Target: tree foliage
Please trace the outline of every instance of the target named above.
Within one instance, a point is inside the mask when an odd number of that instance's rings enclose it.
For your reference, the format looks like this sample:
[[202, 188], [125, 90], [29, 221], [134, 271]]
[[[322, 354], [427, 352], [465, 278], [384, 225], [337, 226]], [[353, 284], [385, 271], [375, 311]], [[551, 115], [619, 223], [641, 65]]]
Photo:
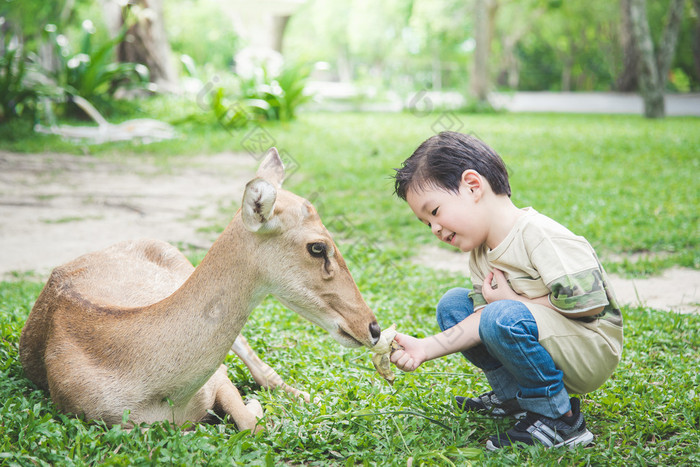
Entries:
[[[475, 57], [475, 0], [415, 0], [408, 2], [383, 2], [370, 6], [365, 0], [309, 0], [300, 13], [292, 18], [286, 39], [290, 53], [331, 63], [333, 71], [343, 79], [364, 79], [369, 77], [395, 89], [402, 86], [467, 90], [472, 74], [471, 67]], [[597, 0], [586, 2], [567, 2], [559, 0], [493, 0], [498, 9], [488, 62], [492, 89], [595, 91], [618, 90], [619, 78], [625, 73], [625, 53], [620, 2]], [[686, 3], [686, 13], [680, 27], [677, 51], [670, 65], [666, 90], [687, 92], [700, 89], [700, 22], [692, 1]], [[672, 0], [649, 1], [649, 18], [664, 18]], [[652, 21], [649, 27], [653, 38], [658, 41], [664, 26], [662, 22]], [[634, 90], [634, 84], [624, 90]]]

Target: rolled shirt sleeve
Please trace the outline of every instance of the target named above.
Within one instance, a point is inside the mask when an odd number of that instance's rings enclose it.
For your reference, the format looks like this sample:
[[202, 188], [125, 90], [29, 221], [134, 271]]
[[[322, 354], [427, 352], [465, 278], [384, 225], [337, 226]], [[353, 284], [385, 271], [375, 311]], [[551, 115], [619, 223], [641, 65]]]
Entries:
[[609, 303], [603, 283], [602, 275], [600, 269], [592, 269], [572, 274], [559, 277], [547, 285], [551, 292], [549, 296], [549, 301], [554, 307], [563, 312], [583, 312], [597, 308], [607, 306]]
[[578, 313], [609, 305], [609, 301], [605, 289], [602, 269], [592, 248], [583, 237], [568, 237], [564, 238], [550, 237], [540, 242], [530, 255], [535, 268], [542, 273], [542, 280], [550, 291], [549, 301], [555, 308], [563, 313]]
[[482, 291], [482, 285], [477, 285], [475, 284], [472, 291], [469, 293], [469, 297], [473, 300], [474, 311], [487, 305], [487, 303], [483, 296]]
[[[472, 290], [469, 295], [473, 302], [474, 310], [477, 310], [487, 305], [487, 303], [482, 294], [482, 288], [485, 277], [489, 271], [486, 271], [477, 263], [476, 258], [478, 254], [482, 255], [485, 253], [477, 251], [470, 253], [469, 262], [470, 277], [473, 285]], [[480, 249], [485, 248], [481, 246]]]

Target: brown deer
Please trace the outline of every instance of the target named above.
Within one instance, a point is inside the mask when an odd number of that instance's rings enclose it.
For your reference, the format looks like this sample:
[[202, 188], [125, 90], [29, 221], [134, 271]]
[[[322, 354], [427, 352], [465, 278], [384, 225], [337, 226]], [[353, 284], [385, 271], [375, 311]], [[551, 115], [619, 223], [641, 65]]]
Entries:
[[37, 300], [21, 333], [20, 358], [27, 377], [48, 392], [59, 410], [119, 425], [126, 410], [130, 412], [128, 425], [168, 420], [176, 424], [205, 420], [210, 410], [231, 416], [239, 429], [259, 430], [258, 421], [263, 409], [255, 399], [245, 404], [222, 363], [232, 347], [250, 368], [257, 382], [267, 387], [281, 386], [294, 394], [309, 395], [287, 386], [275, 372], [257, 357], [240, 333], [251, 311], [270, 293], [280, 302], [329, 332], [342, 346], [374, 346], [381, 333], [374, 314], [364, 301], [342, 257], [311, 203], [281, 188], [285, 170], [276, 149], [270, 149], [255, 177], [246, 185], [241, 208], [196, 269], [175, 247], [157, 240], [128, 241], [80, 257], [55, 269]]

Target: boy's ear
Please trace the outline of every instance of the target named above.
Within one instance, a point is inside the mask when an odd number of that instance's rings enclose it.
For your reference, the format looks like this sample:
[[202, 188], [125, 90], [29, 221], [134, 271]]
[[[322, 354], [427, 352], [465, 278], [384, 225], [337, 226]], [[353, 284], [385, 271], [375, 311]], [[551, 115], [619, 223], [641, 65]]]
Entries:
[[461, 182], [464, 188], [469, 190], [472, 193], [476, 193], [480, 195], [483, 187], [483, 181], [481, 175], [474, 170], [470, 169], [466, 170], [462, 173]]

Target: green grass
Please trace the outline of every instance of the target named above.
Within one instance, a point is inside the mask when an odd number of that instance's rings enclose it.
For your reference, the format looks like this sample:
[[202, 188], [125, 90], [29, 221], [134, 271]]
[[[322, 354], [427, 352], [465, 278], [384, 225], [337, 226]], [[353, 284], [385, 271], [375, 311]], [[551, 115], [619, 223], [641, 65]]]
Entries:
[[[193, 102], [162, 98], [143, 102], [133, 114], [113, 117], [113, 121], [148, 115], [179, 123], [179, 139], [140, 146], [129, 143], [101, 145], [74, 145], [54, 137], [33, 135], [16, 123], [10, 128], [0, 126], [0, 149], [31, 153], [51, 151], [124, 158], [149, 156], [164, 169], [190, 155], [232, 151], [247, 154], [248, 149], [274, 144], [298, 167], [285, 186], [313, 200], [326, 221], [340, 217], [401, 258], [422, 244], [434, 242], [429, 232], [414, 219], [406, 205], [392, 196], [392, 170], [408, 157], [419, 143], [441, 128], [453, 128], [478, 135], [497, 150], [509, 167], [514, 202], [521, 207], [529, 205], [589, 239], [611, 271], [640, 275], [653, 274], [673, 265], [700, 268], [700, 211], [698, 202], [700, 162], [700, 118], [677, 118], [653, 121], [634, 116], [518, 114], [495, 114], [479, 115], [430, 113], [426, 114], [302, 114], [297, 121], [228, 131], [213, 122], [205, 124], [198, 122], [206, 113]], [[646, 258], [639, 264], [624, 260], [624, 255], [633, 253]], [[212, 229], [223, 228], [223, 222]]]
[[[367, 351], [342, 348], [323, 332], [269, 299], [254, 312], [245, 330], [253, 348], [290, 383], [321, 398], [318, 404], [302, 404], [279, 392], [268, 392], [257, 388], [242, 364], [229, 357], [230, 376], [247, 396], [260, 398], [271, 428], [255, 437], [239, 432], [231, 425], [198, 425], [192, 433], [164, 422], [144, 433], [90, 423], [59, 413], [45, 395], [25, 379], [16, 355], [20, 330], [41, 285], [36, 282], [0, 283], [2, 374], [0, 378], [0, 463], [81, 465], [102, 462], [112, 465], [173, 463], [177, 465], [268, 464], [383, 464], [404, 465], [411, 456], [415, 463], [464, 465], [468, 461], [484, 465], [523, 464], [687, 465], [700, 462], [700, 400], [697, 362], [700, 357], [700, 317], [642, 309], [626, 310], [626, 346], [623, 360], [613, 377], [601, 389], [583, 398], [584, 413], [597, 441], [593, 447], [570, 450], [527, 449], [488, 453], [482, 449], [488, 436], [508, 428], [512, 422], [459, 413], [452, 407], [451, 396], [478, 393], [488, 388], [484, 377], [457, 355], [427, 363], [413, 374], [398, 373], [392, 389], [373, 371]], [[388, 273], [379, 281], [371, 269], [357, 269], [355, 275], [361, 289], [383, 323], [398, 322], [404, 331], [420, 336], [437, 332], [432, 304], [460, 279], [418, 267], [406, 268], [403, 275]]]
[[[645, 308], [625, 309], [625, 351], [619, 369], [603, 388], [583, 398], [583, 411], [597, 441], [593, 447], [550, 451], [537, 448], [489, 453], [482, 449], [488, 436], [509, 428], [511, 423], [456, 412], [450, 403], [453, 395], [477, 394], [487, 389], [486, 378], [457, 355], [430, 362], [411, 375], [399, 372], [393, 389], [378, 378], [366, 351], [343, 349], [323, 332], [269, 299], [254, 311], [245, 332], [253, 348], [291, 384], [321, 398], [318, 404], [301, 404], [279, 392], [267, 392], [256, 387], [242, 363], [227, 358], [230, 376], [247, 396], [261, 399], [269, 429], [257, 436], [237, 432], [232, 424], [198, 425], [191, 432], [163, 423], [142, 434], [62, 415], [23, 375], [17, 351], [21, 328], [42, 286], [35, 277], [19, 275], [13, 282], [0, 283], [0, 464], [219, 465], [339, 464], [418, 464], [538, 465], [547, 464], [582, 465], [697, 464], [700, 460], [700, 378], [696, 369], [700, 356], [700, 316], [659, 312]], [[304, 114], [290, 124], [269, 124], [229, 133], [214, 123], [200, 125], [186, 116], [202, 111], [192, 103], [161, 99], [140, 103], [142, 114], [180, 122], [178, 140], [141, 146], [124, 143], [100, 146], [73, 145], [52, 137], [34, 136], [18, 124], [0, 129], [0, 149], [31, 153], [51, 151], [127, 159], [148, 157], [165, 170], [173, 163], [184, 164], [191, 155], [231, 151], [245, 154], [254, 136], [264, 136], [298, 166], [285, 186], [313, 201], [336, 239], [364, 296], [384, 326], [396, 321], [402, 331], [419, 336], [436, 333], [434, 306], [446, 289], [466, 283], [463, 277], [412, 265], [409, 258], [422, 245], [435, 243], [427, 229], [414, 218], [405, 204], [392, 197], [392, 171], [447, 118], [460, 119], [461, 131], [474, 133], [492, 145], [508, 163], [516, 205], [531, 205], [589, 239], [607, 262], [608, 269], [635, 275], [653, 274], [675, 265], [700, 268], [698, 183], [700, 120], [688, 118], [651, 121], [631, 116], [525, 115]], [[630, 253], [642, 254], [641, 262], [624, 259]]]

